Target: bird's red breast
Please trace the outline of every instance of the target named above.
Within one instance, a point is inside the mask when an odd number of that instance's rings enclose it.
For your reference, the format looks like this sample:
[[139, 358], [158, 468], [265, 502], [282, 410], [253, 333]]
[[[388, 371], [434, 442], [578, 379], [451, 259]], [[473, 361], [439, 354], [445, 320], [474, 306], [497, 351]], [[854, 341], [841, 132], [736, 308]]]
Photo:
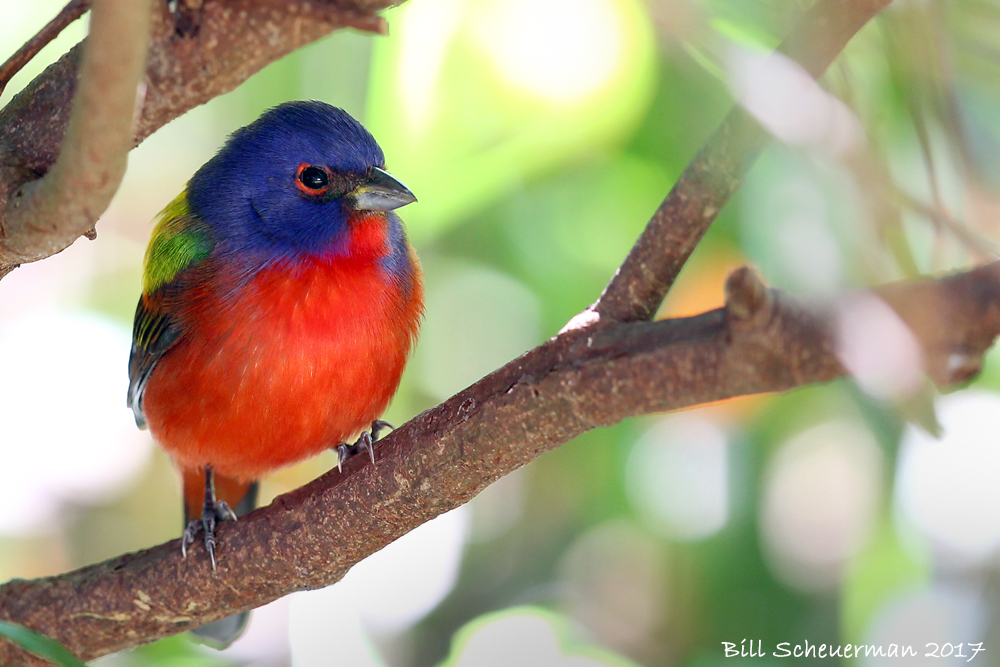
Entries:
[[412, 273], [400, 281], [382, 265], [390, 251], [385, 214], [361, 211], [350, 216], [348, 251], [297, 258], [293, 263], [278, 261], [260, 271], [233, 296], [226, 267], [215, 267], [211, 277], [188, 294], [181, 315], [187, 335], [158, 362], [145, 389], [144, 412], [155, 438], [183, 470], [211, 465], [219, 475], [248, 481], [337, 445], [367, 427], [382, 414], [399, 384], [402, 371], [417, 334], [422, 308], [422, 282], [418, 260], [407, 246]]

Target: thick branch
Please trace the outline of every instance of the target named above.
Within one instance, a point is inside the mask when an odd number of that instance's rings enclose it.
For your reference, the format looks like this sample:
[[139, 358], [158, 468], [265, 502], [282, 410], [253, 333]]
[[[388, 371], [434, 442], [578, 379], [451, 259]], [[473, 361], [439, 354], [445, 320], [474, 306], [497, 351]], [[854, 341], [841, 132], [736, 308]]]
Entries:
[[[628, 321], [647, 320], [653, 317], [686, 261], [715, 218], [741, 184], [748, 168], [769, 140], [768, 134], [742, 107], [733, 107], [720, 127], [684, 172], [658, 209], [599, 299], [590, 309], [602, 320]], [[780, 50], [803, 66], [814, 78], [820, 76], [856, 33], [892, 0], [818, 0], [804, 16]]]
[[[469, 500], [492, 482], [589, 428], [615, 423], [630, 416], [677, 409], [744, 394], [778, 391], [835, 378], [844, 372], [833, 350], [832, 318], [825, 312], [808, 309], [782, 293], [764, 288], [749, 269], [740, 269], [726, 282], [727, 307], [692, 318], [572, 329], [515, 360], [439, 406], [416, 417], [381, 442], [376, 466], [356, 456], [342, 474], [331, 472], [233, 524], [220, 527], [219, 571], [213, 572], [202, 548], [182, 560], [177, 541], [61, 575], [32, 581], [13, 581], [0, 587], [0, 616], [53, 636], [87, 659], [160, 638], [270, 601], [291, 592], [325, 586], [339, 580], [353, 564], [426, 521]], [[940, 370], [939, 381], [965, 380], [969, 364], [955, 371], [953, 355], [978, 359], [1000, 332], [1000, 262], [937, 281], [893, 285], [878, 290], [910, 324], [926, 350], [925, 367]], [[16, 649], [0, 641], [0, 664], [14, 664]]]
[[[261, 68], [300, 47], [345, 26], [384, 33], [385, 23], [373, 13], [393, 3], [387, 0], [206, 0], [178, 3], [178, 11], [171, 13], [167, 2], [153, 2], [152, 33], [145, 73], [146, 92], [141, 115], [133, 128], [130, 114], [118, 127], [123, 131], [132, 127], [131, 140], [133, 147], [160, 127], [194, 107], [231, 90]], [[91, 185], [55, 202], [41, 195], [28, 211], [17, 193], [29, 193], [32, 201], [54, 167], [70, 118], [81, 48], [80, 44], [47, 69], [0, 112], [0, 278], [20, 263], [38, 260], [63, 249], [93, 225], [106, 206], [113, 172], [105, 171], [106, 179], [73, 170], [58, 178], [92, 178], [103, 194], [99, 197], [90, 192]], [[113, 48], [149, 31], [131, 32], [122, 27], [106, 40]], [[59, 206], [69, 207], [73, 215], [67, 218]], [[80, 154], [90, 157], [94, 150], [82, 150]], [[99, 150], [109, 154], [117, 150], [110, 147]]]
[[146, 59], [149, 30], [150, 0], [94, 0], [90, 31], [82, 57], [79, 89], [72, 102], [72, 112], [58, 159], [42, 178], [21, 184], [8, 202], [0, 236], [9, 250], [23, 258], [47, 256], [63, 249], [90, 229], [109, 204], [123, 177], [132, 143], [132, 129], [138, 87]]

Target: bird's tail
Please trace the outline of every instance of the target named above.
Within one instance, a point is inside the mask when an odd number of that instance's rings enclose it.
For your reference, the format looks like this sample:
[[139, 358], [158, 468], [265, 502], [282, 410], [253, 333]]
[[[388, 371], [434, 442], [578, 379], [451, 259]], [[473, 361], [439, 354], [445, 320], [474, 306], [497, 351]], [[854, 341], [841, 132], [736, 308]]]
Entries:
[[[247, 611], [224, 618], [191, 630], [197, 641], [219, 650], [226, 648], [242, 635], [249, 622], [251, 612]], [[225, 501], [234, 511], [239, 518], [256, 508], [259, 490], [259, 482], [243, 482], [214, 473], [216, 498]], [[183, 472], [185, 527], [191, 521], [201, 517], [204, 498], [204, 477], [201, 469]]]

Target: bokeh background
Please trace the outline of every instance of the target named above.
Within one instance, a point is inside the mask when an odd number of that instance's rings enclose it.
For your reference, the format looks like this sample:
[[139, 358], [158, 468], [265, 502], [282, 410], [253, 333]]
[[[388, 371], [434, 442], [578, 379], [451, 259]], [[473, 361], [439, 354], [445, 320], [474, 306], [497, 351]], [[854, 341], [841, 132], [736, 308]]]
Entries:
[[[736, 265], [753, 264], [768, 283], [820, 302], [855, 287], [962, 267], [995, 256], [1000, 178], [1000, 3], [986, 0], [898, 0], [855, 39], [818, 87], [788, 63], [765, 58], [809, 3], [790, 0], [411, 0], [389, 14], [390, 37], [339, 33], [268, 67], [237, 90], [177, 119], [134, 150], [122, 189], [100, 223], [97, 242], [82, 240], [56, 257], [20, 268], [0, 283], [0, 580], [52, 574], [176, 537], [182, 527], [176, 479], [168, 461], [124, 408], [129, 335], [150, 221], [231, 132], [270, 106], [295, 98], [318, 98], [345, 108], [369, 126], [385, 150], [389, 167], [421, 200], [401, 211], [428, 275], [427, 314], [420, 343], [386, 419], [400, 424], [550, 336], [596, 297], [671, 184], [735, 100], [749, 109], [777, 136], [684, 270], [660, 315], [689, 315], [721, 305], [723, 276]], [[222, 654], [177, 638], [97, 661], [102, 667], [317, 666], [542, 666], [787, 664], [776, 658], [726, 658], [721, 643], [760, 639], [768, 653], [778, 643], [912, 645], [922, 660], [927, 641], [968, 657], [970, 642], [986, 642], [975, 663], [1000, 664], [997, 573], [1000, 536], [1000, 374], [995, 353], [974, 385], [941, 397], [911, 372], [912, 343], [879, 303], [859, 297], [835, 300], [856, 379], [634, 420], [586, 434], [494, 484], [473, 502], [420, 528], [362, 563], [333, 588], [286, 597], [256, 612], [248, 634]], [[9, 54], [58, 11], [62, 0], [1, 0], [0, 43]], [[266, 499], [306, 482], [334, 465], [327, 455], [266, 480]], [[83, 21], [70, 28], [13, 82], [1, 103], [86, 32]]]

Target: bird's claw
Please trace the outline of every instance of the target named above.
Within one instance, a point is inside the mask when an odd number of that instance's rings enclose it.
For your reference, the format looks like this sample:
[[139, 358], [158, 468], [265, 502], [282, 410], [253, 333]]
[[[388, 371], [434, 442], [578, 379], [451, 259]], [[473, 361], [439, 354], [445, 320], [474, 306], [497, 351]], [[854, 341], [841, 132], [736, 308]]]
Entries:
[[378, 441], [381, 431], [394, 428], [390, 423], [380, 420], [373, 421], [369, 430], [363, 431], [356, 442], [350, 445], [343, 443], [336, 446], [338, 471], [342, 472], [343, 463], [347, 461], [350, 457], [364, 450], [368, 451], [371, 463], [375, 465], [375, 459], [374, 444]]
[[337, 464], [338, 470], [341, 474], [343, 471], [343, 463], [350, 457], [350, 447], [345, 443], [341, 443], [336, 447], [337, 455]]
[[[209, 485], [206, 489], [206, 495], [201, 518], [190, 521], [182, 534], [181, 545], [182, 556], [186, 559], [188, 548], [193, 545], [199, 529], [204, 530], [204, 542], [211, 561], [213, 571], [217, 571], [217, 564], [215, 556], [215, 549], [217, 542], [215, 535], [215, 530], [218, 524], [226, 520], [237, 521], [237, 515], [224, 500], [215, 500], [214, 491]], [[212, 475], [208, 471], [207, 476]]]
[[375, 464], [374, 447], [374, 441], [370, 432], [364, 431], [355, 443], [351, 445], [342, 443], [336, 447], [338, 472], [343, 472], [343, 465], [349, 458], [363, 450], [367, 450], [372, 464]]
[[395, 427], [389, 422], [381, 420], [374, 420], [370, 430], [373, 441], [376, 442], [381, 438], [381, 431], [386, 429], [393, 430]]

